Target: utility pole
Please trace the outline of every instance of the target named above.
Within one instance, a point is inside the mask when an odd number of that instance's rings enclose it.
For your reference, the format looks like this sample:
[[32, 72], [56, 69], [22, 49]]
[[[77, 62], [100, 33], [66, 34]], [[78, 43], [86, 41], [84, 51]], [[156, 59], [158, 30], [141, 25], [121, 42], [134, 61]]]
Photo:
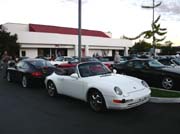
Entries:
[[79, 62], [81, 62], [81, 6], [82, 8], [81, 0], [78, 0], [78, 54]]

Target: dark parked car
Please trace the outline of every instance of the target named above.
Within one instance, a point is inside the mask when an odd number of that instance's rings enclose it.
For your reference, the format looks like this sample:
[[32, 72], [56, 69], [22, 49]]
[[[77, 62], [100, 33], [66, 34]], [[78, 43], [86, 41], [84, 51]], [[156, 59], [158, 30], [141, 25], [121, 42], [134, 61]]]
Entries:
[[135, 60], [130, 60], [123, 64], [117, 64], [112, 67], [117, 70], [118, 73], [124, 74], [136, 77], [144, 80], [148, 82], [150, 86], [162, 87], [166, 89], [177, 89], [180, 81], [180, 70], [179, 68], [171, 67], [166, 66], [162, 64], [156, 60], [152, 59], [133, 59]]
[[9, 82], [13, 81], [20, 82], [24, 88], [31, 86], [36, 83], [37, 84], [44, 84], [44, 81], [45, 77], [49, 75], [55, 71], [57, 71], [61, 72], [62, 71], [51, 64], [50, 63], [50, 62], [43, 59], [25, 59], [20, 61], [15, 65], [10, 67], [8, 67], [7, 72], [7, 79]]

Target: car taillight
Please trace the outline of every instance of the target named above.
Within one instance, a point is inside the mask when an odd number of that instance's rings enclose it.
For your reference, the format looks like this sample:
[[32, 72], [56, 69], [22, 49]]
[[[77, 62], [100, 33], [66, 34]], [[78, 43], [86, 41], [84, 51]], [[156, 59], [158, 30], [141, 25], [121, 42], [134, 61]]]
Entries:
[[33, 71], [32, 76], [37, 77], [39, 77], [43, 75], [42, 72], [34, 72]]

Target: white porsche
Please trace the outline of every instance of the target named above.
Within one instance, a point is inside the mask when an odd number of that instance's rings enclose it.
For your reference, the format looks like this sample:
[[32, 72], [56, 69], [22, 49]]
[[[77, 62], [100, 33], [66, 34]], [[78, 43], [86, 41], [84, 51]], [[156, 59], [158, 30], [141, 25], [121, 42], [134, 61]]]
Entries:
[[94, 111], [98, 112], [103, 111], [106, 109], [128, 109], [145, 103], [149, 100], [151, 91], [147, 83], [143, 80], [128, 76], [124, 75], [116, 74], [115, 71], [111, 72], [106, 66], [99, 62], [87, 62], [85, 63], [81, 63], [77, 64], [75, 68], [72, 71], [72, 67], [69, 74], [59, 74], [55, 72], [46, 78], [45, 83], [48, 93], [52, 97], [58, 94], [66, 95], [72, 97], [88, 102], [90, 106]]

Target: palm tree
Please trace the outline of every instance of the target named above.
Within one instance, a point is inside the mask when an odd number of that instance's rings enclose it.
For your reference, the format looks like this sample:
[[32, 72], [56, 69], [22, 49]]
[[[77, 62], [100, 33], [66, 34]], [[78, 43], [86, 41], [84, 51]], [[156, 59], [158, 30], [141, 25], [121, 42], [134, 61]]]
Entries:
[[132, 38], [130, 37], [123, 36], [123, 38], [131, 40], [135, 40], [142, 37], [142, 36], [146, 39], [150, 39], [152, 38], [153, 54], [154, 56], [155, 52], [155, 48], [157, 43], [162, 41], [165, 40], [166, 36], [165, 36], [167, 33], [167, 29], [165, 28], [161, 28], [161, 26], [159, 22], [158, 22], [160, 19], [160, 14], [156, 19], [155, 21], [154, 18], [154, 12], [155, 8], [160, 6], [163, 3], [161, 2], [157, 3], [159, 4], [155, 4], [155, 0], [153, 0], [153, 5], [151, 6], [142, 6], [142, 8], [151, 9], [153, 9], [153, 16], [152, 20], [151, 29], [143, 32], [141, 33], [137, 36]]

